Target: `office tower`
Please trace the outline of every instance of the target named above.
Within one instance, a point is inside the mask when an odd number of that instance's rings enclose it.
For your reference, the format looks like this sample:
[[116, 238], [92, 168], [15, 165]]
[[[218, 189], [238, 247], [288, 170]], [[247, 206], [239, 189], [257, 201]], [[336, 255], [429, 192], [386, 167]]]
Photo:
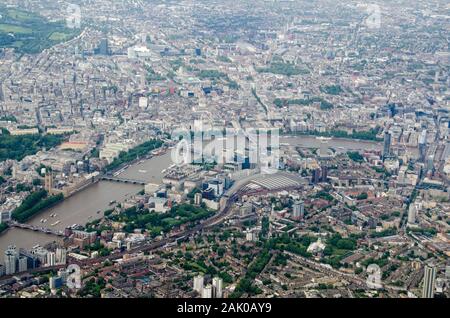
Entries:
[[292, 217], [296, 219], [302, 219], [304, 216], [304, 202], [302, 201], [296, 201], [293, 206], [293, 208]]
[[413, 204], [411, 204], [408, 211], [408, 224], [415, 224], [416, 222], [416, 215], [417, 211], [416, 210], [416, 206]]
[[199, 276], [195, 276], [194, 279], [193, 289], [199, 293], [202, 294], [204, 282], [204, 276], [202, 275], [197, 275]]
[[209, 200], [213, 200], [215, 198], [214, 189], [210, 188], [208, 188], [202, 192], [202, 197]]
[[5, 266], [1, 264], [0, 265], [0, 277], [4, 275], [5, 275]]
[[63, 281], [62, 277], [56, 276], [54, 276], [49, 278], [49, 286], [51, 290], [55, 290], [63, 286]]
[[27, 269], [33, 269], [38, 267], [39, 265], [39, 261], [37, 257], [28, 251], [22, 248], [20, 249], [19, 250], [19, 256], [25, 257], [27, 260]]
[[109, 55], [109, 47], [108, 40], [105, 38], [100, 41], [100, 42], [98, 50], [98, 54], [103, 55]]
[[243, 159], [242, 168], [242, 170], [246, 170], [251, 169], [251, 167], [250, 158], [247, 156], [246, 155]]
[[224, 189], [222, 180], [215, 179], [208, 182], [208, 188], [210, 188], [214, 190], [214, 194], [216, 197], [220, 197], [223, 193], [223, 189]]
[[425, 163], [426, 157], [426, 145], [427, 131], [424, 129], [421, 134], [419, 138], [419, 146], [418, 144], [419, 150], [419, 158], [420, 162]]
[[217, 277], [214, 277], [212, 281], [212, 297], [215, 298], [222, 298], [223, 296], [223, 281], [221, 278]]
[[435, 286], [436, 274], [436, 270], [435, 266], [431, 265], [432, 266], [426, 265], [425, 268], [424, 274], [423, 285], [422, 298], [433, 298], [434, 296]]
[[385, 132], [384, 137], [383, 155], [383, 160], [389, 157], [391, 153], [390, 154], [391, 144], [391, 135], [389, 132]]
[[320, 181], [321, 170], [317, 168], [312, 171], [312, 183], [315, 184], [319, 183]]
[[23, 272], [27, 271], [28, 267], [28, 261], [27, 257], [23, 256], [20, 256], [18, 259], [18, 272]]
[[194, 197], [194, 201], [195, 205], [199, 205], [197, 206], [201, 205], [202, 201], [202, 194], [200, 193], [196, 193]]
[[434, 157], [435, 156], [431, 155], [429, 157], [428, 155], [427, 165], [427, 169], [429, 172], [433, 172], [434, 168]]
[[0, 101], [4, 101], [4, 95], [3, 82], [0, 81]]
[[57, 248], [56, 251], [56, 263], [57, 265], [66, 264], [66, 258], [67, 252], [65, 248]]
[[47, 266], [55, 266], [56, 264], [56, 254], [53, 252], [48, 252], [47, 255]]
[[47, 264], [47, 257], [48, 251], [42, 247], [38, 245], [38, 246], [33, 247], [32, 251], [31, 249], [31, 254], [35, 256], [38, 260], [40, 266], [45, 266], [43, 265]]
[[321, 182], [328, 182], [328, 168], [327, 166], [323, 166], [321, 170]]
[[212, 298], [212, 286], [210, 285], [208, 285], [204, 287], [202, 291], [202, 298]]
[[9, 246], [7, 250], [5, 251], [4, 256], [5, 273], [6, 275], [10, 275], [16, 273], [17, 252], [15, 246]]

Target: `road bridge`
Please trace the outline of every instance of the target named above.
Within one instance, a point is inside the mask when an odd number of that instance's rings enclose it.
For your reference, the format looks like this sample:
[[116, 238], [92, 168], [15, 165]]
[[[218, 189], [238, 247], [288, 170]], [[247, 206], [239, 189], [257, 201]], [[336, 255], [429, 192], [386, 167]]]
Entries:
[[107, 176], [103, 176], [102, 175], [101, 180], [108, 181], [124, 183], [131, 184], [141, 185], [145, 185], [148, 184], [144, 181], [140, 180], [138, 180], [123, 178], [111, 177]]
[[41, 226], [37, 226], [29, 224], [16, 222], [17, 221], [12, 221], [8, 222], [9, 227], [14, 227], [43, 233], [62, 237], [64, 236], [64, 231], [53, 229], [46, 228]]

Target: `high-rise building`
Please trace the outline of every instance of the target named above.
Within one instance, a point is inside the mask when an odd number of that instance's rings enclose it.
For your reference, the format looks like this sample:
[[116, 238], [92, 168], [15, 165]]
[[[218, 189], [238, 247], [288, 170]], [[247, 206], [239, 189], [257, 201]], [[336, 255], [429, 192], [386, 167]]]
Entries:
[[109, 49], [108, 39], [104, 38], [100, 41], [100, 43], [98, 49], [98, 54], [103, 55], [109, 55], [110, 52]]
[[199, 275], [194, 277], [193, 288], [196, 291], [201, 294], [202, 294], [204, 282], [204, 277], [203, 275]]
[[428, 266], [430, 265], [426, 265], [425, 267], [423, 283], [422, 298], [434, 298], [435, 285], [436, 275], [436, 269], [434, 265]]
[[27, 271], [28, 267], [28, 261], [27, 257], [23, 256], [20, 256], [18, 259], [18, 272], [23, 272]]
[[293, 218], [298, 219], [302, 219], [304, 216], [304, 202], [302, 201], [296, 201], [293, 205], [292, 210], [293, 208], [292, 216]]
[[66, 264], [67, 252], [65, 248], [57, 248], [55, 253], [56, 255], [56, 263], [57, 265]]
[[36, 246], [31, 250], [31, 254], [38, 259], [39, 265], [41, 266], [45, 266], [47, 263], [47, 257], [48, 251], [44, 248], [40, 246]]
[[212, 281], [212, 297], [215, 298], [222, 298], [223, 296], [223, 281], [221, 278], [217, 277], [214, 277]]
[[5, 275], [5, 266], [2, 264], [0, 264], [0, 277], [4, 275]]
[[27, 269], [33, 269], [38, 267], [39, 265], [39, 261], [37, 257], [28, 251], [22, 248], [20, 249], [19, 250], [19, 254], [21, 257], [25, 257], [27, 260]]
[[202, 291], [202, 298], [212, 298], [212, 286], [210, 285], [208, 285], [204, 287]]
[[201, 205], [202, 201], [202, 193], [196, 193], [194, 196], [194, 201], [195, 205], [199, 205], [197, 206]]
[[384, 135], [384, 139], [383, 154], [383, 160], [387, 158], [391, 155], [391, 135], [390, 133], [386, 131]]
[[326, 166], [322, 166], [321, 171], [321, 181], [325, 183], [328, 182], [328, 167]]
[[195, 51], [196, 56], [201, 56], [202, 55], [202, 51], [201, 48], [196, 48]]
[[54, 276], [49, 278], [49, 286], [51, 290], [55, 290], [59, 288], [63, 285], [63, 279], [61, 277], [57, 276]]
[[312, 171], [312, 183], [315, 184], [319, 183], [320, 181], [321, 174], [321, 170], [317, 168]]
[[427, 131], [424, 129], [421, 134], [419, 138], [419, 142], [418, 146], [419, 150], [419, 161], [423, 163], [425, 163], [426, 159], [426, 155], [427, 149], [426, 143], [427, 135]]
[[434, 169], [434, 157], [435, 156], [431, 155], [429, 157], [428, 155], [427, 166], [427, 171], [431, 172], [432, 173]]
[[222, 196], [222, 195], [224, 191], [224, 185], [222, 180], [215, 179], [208, 182], [208, 188], [209, 188], [213, 189], [214, 193], [215, 196], [218, 197]]
[[4, 256], [5, 273], [6, 275], [10, 275], [16, 273], [16, 265], [18, 257], [16, 246], [9, 246], [7, 250], [5, 251]]
[[4, 95], [3, 82], [0, 81], [0, 101], [4, 101]]
[[416, 222], [416, 208], [415, 204], [411, 204], [408, 211], [408, 224], [415, 224]]
[[47, 255], [47, 266], [55, 266], [56, 264], [56, 253], [54, 252], [48, 252]]

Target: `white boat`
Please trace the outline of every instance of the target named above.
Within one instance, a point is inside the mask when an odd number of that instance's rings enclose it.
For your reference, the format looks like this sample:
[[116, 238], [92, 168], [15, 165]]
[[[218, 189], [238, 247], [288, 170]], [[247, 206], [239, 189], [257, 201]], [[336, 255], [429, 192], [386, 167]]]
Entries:
[[51, 224], [51, 226], [55, 226], [59, 224], [61, 221], [59, 220]]
[[147, 173], [147, 171], [145, 170], [139, 170], [139, 173]]
[[47, 221], [47, 219], [45, 219], [44, 218], [43, 223], [46, 223]]

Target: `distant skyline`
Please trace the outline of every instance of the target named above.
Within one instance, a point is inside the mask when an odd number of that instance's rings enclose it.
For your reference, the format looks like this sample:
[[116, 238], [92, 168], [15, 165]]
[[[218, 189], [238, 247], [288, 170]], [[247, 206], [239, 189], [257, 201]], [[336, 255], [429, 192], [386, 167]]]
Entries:
[[[217, 298], [249, 300], [255, 298], [445, 298], [449, 296], [450, 214], [450, 54], [448, 38], [450, 7], [447, 1], [262, 1], [173, 1], [155, 0], [97, 1], [3, 0], [0, 11], [0, 297], [27, 298]], [[215, 312], [210, 306], [194, 307], [186, 300], [176, 312]], [[255, 308], [259, 313], [273, 309], [267, 307]]]

